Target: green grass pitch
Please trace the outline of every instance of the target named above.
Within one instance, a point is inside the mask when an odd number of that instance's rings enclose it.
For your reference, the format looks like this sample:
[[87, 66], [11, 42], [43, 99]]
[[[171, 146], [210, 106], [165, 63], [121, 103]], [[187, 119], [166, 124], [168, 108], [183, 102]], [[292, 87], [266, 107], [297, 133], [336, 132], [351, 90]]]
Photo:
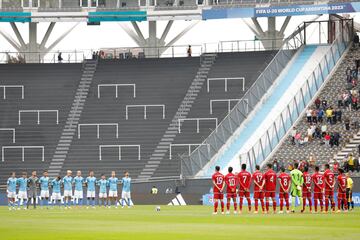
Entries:
[[130, 240], [139, 239], [164, 239], [168, 240], [179, 239], [183, 240], [190, 239], [202, 240], [213, 239], [318, 239], [360, 239], [360, 213], [356, 208], [354, 212], [333, 214], [281, 214], [257, 215], [246, 213], [239, 215], [218, 215], [214, 216], [211, 214], [212, 208], [203, 206], [161, 206], [161, 212], [155, 212], [155, 206], [136, 206], [130, 209], [106, 209], [102, 208], [92, 209], [46, 209], [10, 211], [5, 207], [0, 207], [0, 240], [7, 240], [13, 239], [26, 240], [34, 239], [39, 240], [46, 239], [71, 240], [82, 239], [91, 240], [126, 239]]

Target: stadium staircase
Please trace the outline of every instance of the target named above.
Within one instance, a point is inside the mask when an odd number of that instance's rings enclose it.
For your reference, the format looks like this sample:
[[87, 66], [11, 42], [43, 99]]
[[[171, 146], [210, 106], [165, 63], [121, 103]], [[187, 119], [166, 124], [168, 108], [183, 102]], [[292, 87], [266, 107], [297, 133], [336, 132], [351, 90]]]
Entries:
[[[294, 160], [308, 160], [311, 154], [314, 156], [317, 164], [332, 163], [334, 159], [339, 160], [343, 160], [348, 153], [353, 152], [354, 156], [358, 156], [355, 150], [360, 142], [358, 129], [351, 126], [349, 131], [345, 130], [344, 123], [344, 119], [349, 118], [352, 124], [360, 118], [360, 111], [350, 111], [343, 107], [342, 108], [342, 121], [332, 125], [327, 123], [327, 130], [330, 132], [338, 132], [341, 136], [339, 148], [335, 146], [331, 148], [324, 145], [321, 140], [317, 139], [301, 147], [297, 146], [291, 144], [289, 134], [278, 148], [272, 155], [270, 161], [276, 160], [282, 165], [287, 166], [293, 163]], [[329, 80], [325, 84], [322, 90], [318, 94], [319, 99], [323, 99], [327, 100], [328, 106], [333, 106], [336, 110], [340, 94], [349, 89], [349, 86], [346, 80], [345, 71], [347, 67], [353, 68], [355, 65], [355, 60], [360, 58], [360, 50], [356, 49], [350, 48]], [[295, 126], [297, 130], [301, 133], [303, 138], [306, 133], [308, 126], [306, 119], [306, 114], [304, 113], [297, 122]], [[315, 106], [313, 103], [310, 108], [315, 110]]]
[[183, 119], [187, 117], [197, 97], [207, 78], [209, 72], [216, 59], [217, 53], [206, 53], [201, 56], [201, 63], [196, 75], [189, 88], [175, 115], [171, 121], [168, 127], [160, 141], [156, 147], [145, 167], [140, 173], [139, 178], [150, 178], [154, 173], [159, 166], [165, 155], [169, 151], [169, 147], [173, 142], [178, 132], [178, 123], [179, 119]]
[[63, 165], [68, 153], [70, 149], [71, 144], [76, 133], [76, 129], [80, 120], [81, 114], [83, 110], [87, 96], [88, 96], [89, 90], [96, 71], [97, 64], [97, 60], [85, 60], [83, 65], [83, 69], [81, 79], [75, 94], [75, 98], [74, 99], [64, 127], [61, 134], [59, 141], [56, 147], [55, 152], [52, 159], [50, 163], [48, 172], [50, 177], [54, 177], [60, 174]]

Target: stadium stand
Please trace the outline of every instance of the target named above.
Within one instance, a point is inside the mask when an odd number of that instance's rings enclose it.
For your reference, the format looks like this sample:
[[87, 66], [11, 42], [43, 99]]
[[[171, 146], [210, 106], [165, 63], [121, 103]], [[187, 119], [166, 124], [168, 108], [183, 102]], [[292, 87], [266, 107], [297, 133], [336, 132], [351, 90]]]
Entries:
[[[356, 68], [355, 60], [360, 58], [360, 53], [359, 49], [351, 48], [346, 54], [334, 73], [330, 79], [325, 84], [322, 90], [319, 92], [318, 97], [321, 102], [319, 106], [322, 106], [322, 101], [325, 100], [328, 107], [332, 106], [334, 110], [342, 112], [341, 121], [337, 119], [336, 123], [331, 124], [327, 122], [326, 116], [323, 117], [323, 123], [326, 123], [327, 128], [327, 132], [334, 134], [339, 132], [340, 136], [340, 141], [339, 146], [335, 146], [331, 147], [325, 143], [324, 138], [314, 138], [314, 140], [299, 146], [298, 144], [292, 145], [291, 130], [284, 142], [279, 146], [277, 150], [272, 156], [271, 161], [276, 160], [281, 165], [287, 167], [296, 161], [307, 160], [311, 165], [328, 163], [333, 164], [335, 159], [339, 162], [341, 166], [349, 153], [353, 153], [354, 157], [358, 158], [358, 124], [359, 112], [339, 105], [339, 100], [341, 95], [349, 92], [352, 88], [352, 84], [347, 82], [346, 71], [348, 67], [352, 69]], [[301, 133], [302, 139], [306, 137], [309, 126], [306, 111], [298, 121], [295, 127], [297, 132]], [[348, 117], [350, 121], [350, 129], [346, 130], [345, 125], [345, 121]], [[308, 109], [317, 109], [315, 102]], [[315, 125], [321, 129], [321, 122]], [[311, 154], [315, 160], [310, 160]], [[358, 87], [354, 87], [357, 93]]]
[[[210, 100], [238, 98], [242, 96], [273, 56], [273, 51], [261, 52], [206, 54], [197, 58], [103, 60], [94, 68], [94, 62], [88, 61], [83, 64], [52, 64], [0, 65], [1, 85], [24, 85], [24, 99], [21, 98], [21, 89], [13, 88], [6, 88], [6, 99], [2, 95], [0, 115], [7, 117], [2, 118], [0, 128], [15, 128], [15, 144], [12, 140], [12, 131], [1, 131], [0, 146], [44, 146], [44, 162], [42, 162], [41, 149], [25, 149], [24, 161], [22, 161], [22, 149], [5, 149], [0, 168], [0, 178], [4, 181], [12, 169], [19, 173], [24, 169], [33, 169], [38, 170], [49, 169], [53, 175], [59, 173], [63, 174], [66, 169], [81, 169], [85, 171], [96, 168], [97, 172], [108, 172], [112, 169], [129, 170], [133, 177], [174, 176], [179, 175], [179, 161], [175, 158], [170, 161], [168, 152], [170, 143], [199, 143], [210, 131], [210, 126], [202, 123], [197, 134], [196, 127], [183, 125], [179, 135], [177, 122], [179, 118], [216, 117], [220, 121], [228, 111], [227, 103], [216, 103], [213, 107], [213, 114], [210, 114]], [[212, 82], [208, 93], [206, 79], [218, 77], [240, 77], [245, 77], [245, 91], [237, 81], [229, 81], [227, 93], [223, 81]], [[19, 110], [58, 110], [59, 118], [57, 125], [55, 112], [40, 112], [40, 124], [37, 124], [37, 112], [21, 114], [21, 125], [19, 125]], [[99, 153], [99, 145], [137, 145], [121, 147], [121, 159], [119, 162], [119, 147], [103, 147], [101, 157]], [[70, 140], [69, 150], [59, 149], [59, 143], [66, 138]], [[161, 106], [148, 106], [145, 119], [143, 107], [130, 107], [134, 105], [154, 105], [164, 105], [165, 117]], [[187, 148], [174, 149], [174, 156], [180, 153], [187, 153]], [[74, 106], [83, 103], [82, 112], [76, 112]], [[125, 86], [117, 86], [105, 84], [136, 84]], [[66, 134], [64, 129], [70, 129], [73, 134]], [[137, 146], [140, 145], [140, 160]], [[59, 164], [61, 158], [67, 159]], [[94, 75], [92, 80], [89, 74]], [[49, 167], [58, 165], [62, 167]]]

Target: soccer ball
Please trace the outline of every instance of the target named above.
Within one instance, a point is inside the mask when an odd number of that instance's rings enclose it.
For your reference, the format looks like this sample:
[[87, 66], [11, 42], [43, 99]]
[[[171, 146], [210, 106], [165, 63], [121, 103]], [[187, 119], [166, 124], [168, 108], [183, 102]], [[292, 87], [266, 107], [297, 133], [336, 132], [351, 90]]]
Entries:
[[158, 213], [161, 209], [161, 207], [159, 206], [158, 207], [157, 205], [156, 210]]

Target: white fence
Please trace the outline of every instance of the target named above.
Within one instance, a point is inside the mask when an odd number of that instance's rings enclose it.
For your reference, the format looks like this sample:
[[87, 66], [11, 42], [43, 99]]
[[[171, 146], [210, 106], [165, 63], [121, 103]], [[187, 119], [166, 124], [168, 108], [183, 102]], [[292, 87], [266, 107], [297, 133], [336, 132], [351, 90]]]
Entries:
[[99, 84], [98, 87], [98, 98], [102, 97], [101, 96], [100, 93], [100, 88], [103, 87], [115, 87], [115, 95], [117, 99], [118, 97], [118, 92], [120, 87], [132, 87], [133, 89], [133, 98], [136, 98], [136, 84]]
[[149, 104], [147, 105], [126, 105], [126, 120], [128, 120], [128, 109], [131, 108], [144, 108], [144, 119], [147, 119], [147, 108], [150, 107], [161, 107], [162, 109], [162, 118], [165, 119], [165, 105], [163, 104]]
[[190, 155], [191, 151], [191, 147], [194, 146], [201, 146], [205, 145], [209, 147], [209, 144], [199, 143], [201, 144], [170, 144], [169, 151], [169, 159], [172, 159], [172, 147], [188, 147], [188, 155]]
[[121, 160], [121, 149], [126, 147], [127, 148], [132, 148], [136, 147], [138, 150], [138, 160], [142, 159], [141, 158], [141, 146], [139, 145], [100, 145], [99, 148], [99, 159], [101, 162], [102, 158], [102, 148], [118, 148], [119, 150], [119, 160]]
[[0, 131], [11, 131], [13, 136], [12, 138], [12, 142], [15, 143], [15, 133], [16, 135], [15, 131], [16, 132], [15, 128], [0, 128]]
[[21, 113], [37, 113], [37, 124], [40, 124], [40, 113], [51, 112], [57, 113], [56, 114], [56, 124], [59, 124], [59, 111], [57, 110], [19, 110], [18, 117], [19, 117], [18, 124], [21, 125]]
[[207, 81], [207, 92], [211, 91], [210, 90], [210, 82], [213, 81], [224, 81], [224, 89], [226, 93], [228, 90], [228, 81], [241, 81], [242, 83], [242, 91], [245, 91], [245, 78], [243, 77], [232, 77], [228, 78], [208, 78]]
[[231, 102], [237, 102], [237, 103], [241, 101], [245, 102], [246, 106], [246, 113], [248, 113], [248, 99], [213, 99], [215, 100], [210, 100], [210, 114], [213, 114], [213, 103], [216, 102], [227, 102], [228, 111], [228, 115], [229, 114], [232, 108], [231, 107]]
[[178, 119], [178, 132], [181, 133], [181, 122], [188, 121], [196, 121], [197, 123], [197, 133], [199, 133], [200, 123], [200, 121], [215, 121], [216, 128], [218, 125], [218, 119], [216, 118], [186, 118], [184, 119]]
[[81, 137], [81, 126], [96, 126], [97, 128], [97, 137], [99, 140], [100, 136], [100, 126], [115, 126], [116, 130], [116, 138], [120, 137], [119, 136], [119, 128], [118, 123], [88, 123], [86, 124], [78, 124], [78, 139], [82, 138]]
[[24, 86], [22, 85], [0, 85], [0, 88], [3, 88], [3, 98], [5, 101], [6, 97], [6, 88], [21, 88], [22, 99], [24, 99]]
[[22, 162], [26, 161], [25, 160], [25, 149], [41, 149], [42, 153], [42, 162], [44, 162], [44, 146], [3, 146], [2, 149], [2, 162], [6, 161], [5, 160], [5, 150], [8, 149], [21, 149], [22, 151]]

